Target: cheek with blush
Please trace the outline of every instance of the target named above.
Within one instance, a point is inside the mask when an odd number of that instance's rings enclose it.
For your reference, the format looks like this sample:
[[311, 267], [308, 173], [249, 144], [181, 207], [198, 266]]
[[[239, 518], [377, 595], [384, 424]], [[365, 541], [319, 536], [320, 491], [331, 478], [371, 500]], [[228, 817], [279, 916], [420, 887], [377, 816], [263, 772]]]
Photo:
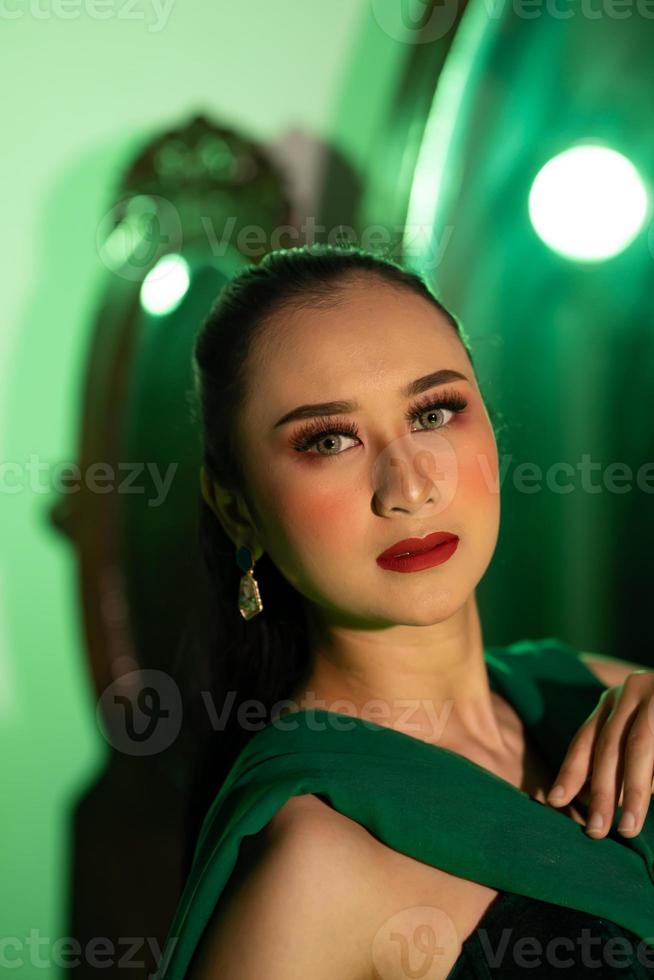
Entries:
[[353, 494], [342, 489], [320, 490], [313, 486], [309, 492], [296, 491], [280, 493], [275, 516], [277, 526], [283, 528], [285, 537], [296, 553], [310, 556], [315, 552], [338, 552], [342, 555], [345, 549], [351, 548], [352, 542], [357, 540], [358, 534], [363, 535], [364, 529], [358, 527], [355, 502]]
[[462, 495], [480, 505], [485, 501], [491, 503], [499, 498], [498, 461], [496, 445], [492, 437], [465, 445], [457, 455], [459, 484]]
[[286, 502], [284, 510], [293, 525], [306, 532], [318, 532], [327, 533], [337, 532], [340, 525], [347, 529], [349, 522], [349, 511], [352, 507], [352, 496], [342, 492], [331, 491], [319, 492], [313, 487], [310, 493], [295, 495]]
[[484, 445], [480, 443], [475, 443], [474, 450], [460, 457], [460, 477], [458, 501], [462, 506], [462, 519], [466, 524], [477, 551], [477, 559], [481, 563], [477, 571], [479, 575], [483, 574], [494, 553], [498, 538], [500, 526], [500, 503], [497, 454], [492, 440]]

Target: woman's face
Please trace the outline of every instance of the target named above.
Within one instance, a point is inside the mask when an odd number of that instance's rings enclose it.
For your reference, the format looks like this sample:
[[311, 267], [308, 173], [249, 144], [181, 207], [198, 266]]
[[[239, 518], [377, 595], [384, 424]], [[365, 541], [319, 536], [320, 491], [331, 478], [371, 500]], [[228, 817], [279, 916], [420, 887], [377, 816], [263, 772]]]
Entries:
[[[498, 459], [494, 433], [465, 350], [455, 331], [434, 305], [405, 289], [396, 289], [375, 281], [350, 285], [330, 310], [302, 309], [280, 317], [259, 335], [249, 366], [247, 399], [239, 420], [239, 440], [260, 544], [288, 581], [330, 622], [372, 628], [401, 624], [428, 625], [447, 619], [467, 601], [491, 561], [499, 531]], [[410, 573], [382, 569], [375, 557], [401, 539], [424, 536], [435, 531], [446, 531], [459, 536], [458, 548], [446, 563]], [[279, 422], [297, 407], [336, 401], [359, 403], [354, 411], [332, 408], [327, 415]], [[445, 368], [465, 376], [409, 396], [403, 391], [410, 382]], [[454, 392], [468, 404], [459, 414], [447, 408], [425, 409], [426, 405]], [[302, 431], [309, 424], [317, 430], [301, 445]], [[416, 417], [408, 422], [405, 414], [417, 404]], [[342, 433], [319, 434], [326, 424]], [[346, 431], [354, 423], [357, 435]]]

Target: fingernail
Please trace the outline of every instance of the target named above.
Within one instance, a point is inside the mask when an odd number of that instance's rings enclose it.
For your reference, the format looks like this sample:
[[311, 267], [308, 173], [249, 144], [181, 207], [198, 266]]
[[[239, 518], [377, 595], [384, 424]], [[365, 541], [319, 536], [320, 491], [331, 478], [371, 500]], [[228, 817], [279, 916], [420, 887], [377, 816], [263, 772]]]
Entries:
[[634, 829], [635, 825], [635, 818], [634, 814], [630, 811], [625, 811], [622, 815], [618, 828], [619, 831], [626, 830], [628, 831]]
[[564, 790], [564, 786], [561, 784], [556, 784], [550, 792], [549, 797], [553, 799], [559, 798], [563, 796], [565, 791]]
[[603, 822], [603, 817], [598, 813], [594, 813], [586, 825], [586, 830], [597, 830], [602, 828]]

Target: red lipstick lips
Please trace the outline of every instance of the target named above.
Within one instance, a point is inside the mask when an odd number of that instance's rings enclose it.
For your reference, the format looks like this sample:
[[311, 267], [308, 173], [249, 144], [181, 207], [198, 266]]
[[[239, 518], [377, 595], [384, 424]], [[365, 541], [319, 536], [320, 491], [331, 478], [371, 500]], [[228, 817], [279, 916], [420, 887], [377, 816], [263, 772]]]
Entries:
[[385, 569], [399, 571], [415, 571], [438, 565], [449, 559], [458, 546], [459, 538], [455, 535], [445, 532], [435, 532], [423, 538], [410, 538], [398, 542], [382, 553], [376, 559], [378, 564]]

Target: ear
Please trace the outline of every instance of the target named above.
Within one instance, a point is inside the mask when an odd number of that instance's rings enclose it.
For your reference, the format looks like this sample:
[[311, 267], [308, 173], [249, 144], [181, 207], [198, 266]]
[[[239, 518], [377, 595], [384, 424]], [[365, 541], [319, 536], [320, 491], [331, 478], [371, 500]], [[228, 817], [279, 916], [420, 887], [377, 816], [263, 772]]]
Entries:
[[246, 545], [251, 549], [254, 561], [258, 560], [263, 554], [263, 550], [256, 540], [257, 532], [248, 510], [247, 504], [241, 495], [225, 488], [215, 481], [211, 480], [203, 464], [200, 468], [200, 482], [202, 495], [205, 501], [214, 512], [226, 533], [237, 548], [242, 545]]

